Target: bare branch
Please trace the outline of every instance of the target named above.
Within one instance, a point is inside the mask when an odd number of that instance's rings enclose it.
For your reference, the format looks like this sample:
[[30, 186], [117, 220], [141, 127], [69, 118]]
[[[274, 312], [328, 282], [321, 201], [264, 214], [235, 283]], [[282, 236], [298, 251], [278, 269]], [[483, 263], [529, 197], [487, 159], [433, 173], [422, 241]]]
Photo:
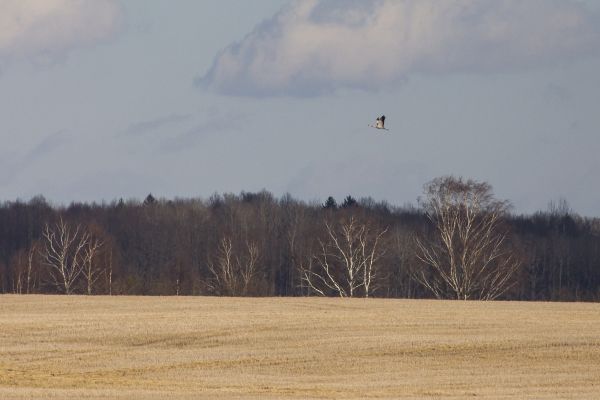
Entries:
[[502, 295], [511, 286], [510, 278], [520, 265], [507, 249], [507, 232], [502, 225], [502, 217], [507, 213], [508, 203], [494, 199], [489, 184], [469, 180], [465, 182], [460, 178], [445, 177], [436, 179], [426, 185], [425, 192], [427, 199], [423, 206], [429, 220], [435, 228], [436, 235], [429, 239], [416, 238], [417, 257], [423, 264], [423, 269], [413, 274], [413, 278], [433, 293], [437, 298], [478, 299], [494, 299]]
[[71, 294], [78, 277], [82, 274], [85, 258], [83, 254], [84, 249], [88, 244], [91, 237], [89, 233], [83, 231], [78, 224], [74, 229], [60, 218], [58, 222], [53, 226], [46, 224], [42, 234], [44, 241], [44, 247], [40, 252], [43, 264], [47, 266], [51, 278], [54, 285], [61, 289], [66, 294]]
[[[358, 295], [358, 289], [362, 290], [364, 297], [369, 297], [373, 288], [372, 284], [376, 278], [378, 262], [385, 252], [379, 246], [381, 239], [387, 232], [387, 228], [373, 235], [368, 224], [359, 222], [353, 216], [349, 220], [340, 222], [336, 226], [325, 220], [326, 242], [319, 240], [320, 253], [312, 257], [308, 269], [301, 267], [302, 280], [315, 292], [324, 296], [330, 293], [334, 293], [341, 297], [354, 297]], [[313, 260], [317, 267], [313, 269]]]

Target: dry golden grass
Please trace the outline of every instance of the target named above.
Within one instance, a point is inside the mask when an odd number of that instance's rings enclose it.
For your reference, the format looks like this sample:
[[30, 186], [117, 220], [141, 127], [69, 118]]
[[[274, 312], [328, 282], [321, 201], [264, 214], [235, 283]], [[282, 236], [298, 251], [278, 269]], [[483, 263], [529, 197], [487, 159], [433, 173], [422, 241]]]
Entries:
[[198, 399], [333, 398], [348, 399], [443, 398], [458, 399], [476, 397], [507, 399], [600, 399], [600, 304], [411, 301], [406, 300], [295, 298], [268, 298], [254, 299], [186, 297], [118, 297], [12, 296], [0, 296], [0, 399], [66, 398], [87, 399]]

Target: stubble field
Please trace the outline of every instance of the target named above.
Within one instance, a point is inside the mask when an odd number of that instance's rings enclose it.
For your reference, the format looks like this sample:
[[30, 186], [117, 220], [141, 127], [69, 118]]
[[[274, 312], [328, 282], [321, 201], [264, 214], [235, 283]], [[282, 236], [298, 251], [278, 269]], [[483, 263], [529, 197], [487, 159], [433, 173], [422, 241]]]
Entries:
[[266, 399], [298, 398], [381, 399], [414, 398], [583, 399], [600, 398], [600, 304], [565, 303], [459, 302], [408, 300], [294, 298], [118, 297], [48, 296], [9, 296], [0, 296], [0, 399], [70, 398], [79, 399]]

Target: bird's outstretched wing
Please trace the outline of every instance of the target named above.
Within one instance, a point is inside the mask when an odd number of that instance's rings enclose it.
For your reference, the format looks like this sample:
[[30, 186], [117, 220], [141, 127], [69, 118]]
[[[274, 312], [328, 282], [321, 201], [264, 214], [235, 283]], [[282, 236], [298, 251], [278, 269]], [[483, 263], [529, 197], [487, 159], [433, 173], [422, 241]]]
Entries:
[[370, 125], [368, 126], [378, 129], [387, 130], [389, 129], [385, 128], [385, 119], [386, 119], [385, 115], [381, 115], [383, 116], [376, 118], [376, 120], [375, 125]]

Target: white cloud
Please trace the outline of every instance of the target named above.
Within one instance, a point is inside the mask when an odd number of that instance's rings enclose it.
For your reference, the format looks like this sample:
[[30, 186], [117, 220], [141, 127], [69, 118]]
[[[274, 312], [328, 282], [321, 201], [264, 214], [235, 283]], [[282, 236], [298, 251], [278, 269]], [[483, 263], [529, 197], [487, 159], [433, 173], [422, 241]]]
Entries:
[[115, 0], [0, 0], [0, 61], [15, 59], [37, 59], [52, 58], [63, 55], [75, 47], [90, 45], [111, 36], [118, 28], [122, 19], [122, 10]]
[[243, 95], [313, 95], [330, 92], [342, 87], [375, 90], [401, 82], [410, 74], [461, 72], [502, 72], [558, 63], [587, 54], [597, 54], [600, 49], [600, 19], [580, 3], [572, 0], [301, 0], [292, 3], [273, 17], [258, 26], [240, 42], [230, 45], [217, 55], [211, 68], [197, 83], [224, 94]]

